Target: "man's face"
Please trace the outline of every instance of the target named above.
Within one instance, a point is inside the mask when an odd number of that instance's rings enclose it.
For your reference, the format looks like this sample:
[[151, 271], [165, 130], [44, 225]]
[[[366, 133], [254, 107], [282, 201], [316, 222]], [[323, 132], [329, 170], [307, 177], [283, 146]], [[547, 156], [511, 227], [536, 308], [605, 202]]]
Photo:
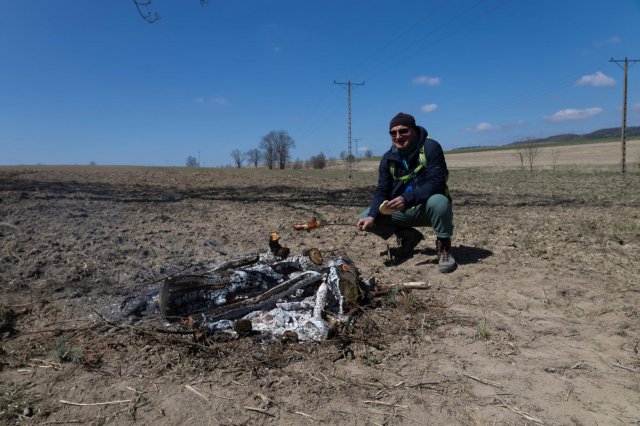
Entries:
[[391, 136], [392, 142], [394, 146], [399, 149], [405, 149], [410, 146], [415, 136], [415, 129], [400, 125], [392, 128], [389, 132]]

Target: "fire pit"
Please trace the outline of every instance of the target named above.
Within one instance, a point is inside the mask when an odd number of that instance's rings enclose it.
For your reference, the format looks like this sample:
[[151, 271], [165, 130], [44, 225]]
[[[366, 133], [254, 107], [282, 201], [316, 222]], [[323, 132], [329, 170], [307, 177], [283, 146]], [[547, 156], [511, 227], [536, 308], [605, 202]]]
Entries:
[[144, 306], [144, 312], [159, 315], [166, 320], [166, 327], [187, 327], [194, 332], [197, 340], [213, 336], [233, 338], [241, 334], [256, 334], [272, 339], [280, 339], [286, 336], [290, 339], [305, 341], [326, 339], [348, 319], [348, 312], [354, 305], [366, 302], [374, 286], [373, 280], [364, 280], [351, 260], [342, 256], [324, 259], [319, 250], [312, 249], [295, 256], [289, 256], [289, 249], [280, 246], [278, 234], [272, 233], [270, 240], [270, 250], [263, 253], [243, 255], [202, 272], [172, 276], [166, 279], [160, 289], [148, 295], [146, 302], [131, 298], [121, 305], [121, 310], [125, 316], [141, 312], [135, 307]]

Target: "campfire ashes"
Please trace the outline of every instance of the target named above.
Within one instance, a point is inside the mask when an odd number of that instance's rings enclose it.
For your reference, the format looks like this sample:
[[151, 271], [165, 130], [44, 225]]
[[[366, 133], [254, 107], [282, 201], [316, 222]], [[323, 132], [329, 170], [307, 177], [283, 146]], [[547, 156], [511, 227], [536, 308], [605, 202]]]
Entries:
[[244, 255], [197, 273], [171, 276], [165, 280], [161, 287], [141, 297], [128, 297], [119, 308], [123, 316], [142, 315], [160, 316], [165, 319], [167, 327], [188, 327], [193, 330], [197, 340], [215, 335], [233, 338], [240, 334], [256, 334], [272, 340], [285, 338], [303, 341], [327, 339], [347, 321], [349, 311], [354, 305], [366, 303], [375, 284], [373, 279], [364, 280], [351, 260], [340, 256], [325, 260], [317, 249], [311, 249], [300, 255], [289, 256], [289, 249], [280, 246], [278, 233], [272, 233], [269, 242], [270, 250], [263, 253]]

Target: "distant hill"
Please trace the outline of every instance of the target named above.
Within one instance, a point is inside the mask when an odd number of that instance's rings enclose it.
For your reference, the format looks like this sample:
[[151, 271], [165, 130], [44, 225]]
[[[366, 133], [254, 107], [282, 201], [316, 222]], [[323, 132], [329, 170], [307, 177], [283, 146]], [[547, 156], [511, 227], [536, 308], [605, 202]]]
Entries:
[[[597, 130], [586, 134], [562, 134], [551, 136], [546, 138], [534, 139], [513, 142], [505, 145], [508, 146], [517, 145], [527, 143], [542, 143], [565, 142], [570, 142], [582, 140], [591, 140], [604, 139], [621, 138], [621, 130], [619, 126], [615, 128], [609, 128]], [[640, 136], [640, 126], [633, 126], [628, 128], [627, 126], [626, 133], [627, 138], [632, 137]]]
[[[590, 141], [602, 139], [618, 139], [622, 136], [620, 127], [597, 130], [586, 134], [575, 134], [571, 133], [554, 135], [546, 138], [524, 140], [513, 142], [500, 146], [493, 145], [469, 146], [454, 148], [448, 152], [472, 151], [481, 150], [503, 149], [527, 143], [560, 143], [582, 141]], [[640, 136], [640, 126], [634, 126], [626, 128], [626, 134], [627, 138], [637, 137]]]

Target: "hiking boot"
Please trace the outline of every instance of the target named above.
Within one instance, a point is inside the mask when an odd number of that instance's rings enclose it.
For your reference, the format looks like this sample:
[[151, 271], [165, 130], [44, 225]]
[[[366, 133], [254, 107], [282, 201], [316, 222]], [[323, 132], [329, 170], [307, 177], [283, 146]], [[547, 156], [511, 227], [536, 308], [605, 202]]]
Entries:
[[424, 236], [418, 231], [413, 228], [400, 228], [395, 233], [400, 247], [393, 249], [392, 253], [394, 262], [400, 262], [412, 257], [416, 246], [424, 239]]
[[449, 238], [443, 239], [438, 238], [436, 242], [437, 251], [438, 255], [438, 265], [440, 273], [448, 273], [453, 271], [456, 269], [457, 265], [454, 258], [451, 254], [451, 241]]

